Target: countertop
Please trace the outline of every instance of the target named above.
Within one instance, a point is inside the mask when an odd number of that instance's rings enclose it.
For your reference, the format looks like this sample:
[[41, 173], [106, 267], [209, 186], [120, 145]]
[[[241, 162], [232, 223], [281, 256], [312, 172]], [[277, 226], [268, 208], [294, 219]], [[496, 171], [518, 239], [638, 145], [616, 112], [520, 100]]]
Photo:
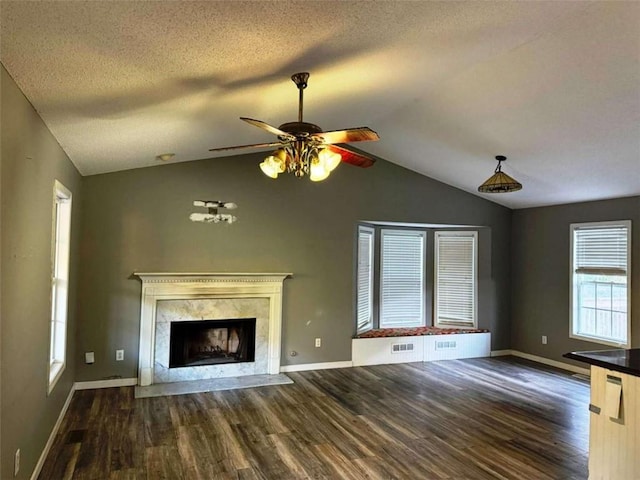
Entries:
[[571, 352], [563, 355], [564, 357], [594, 365], [608, 369], [640, 377], [640, 347], [633, 349], [628, 349], [593, 351], [589, 351]]

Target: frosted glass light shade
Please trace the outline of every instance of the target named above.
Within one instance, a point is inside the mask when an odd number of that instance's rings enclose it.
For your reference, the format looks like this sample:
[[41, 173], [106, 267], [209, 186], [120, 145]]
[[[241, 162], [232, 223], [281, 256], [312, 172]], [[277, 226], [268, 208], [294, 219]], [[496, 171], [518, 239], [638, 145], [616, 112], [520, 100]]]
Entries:
[[324, 165], [325, 169], [331, 172], [340, 164], [341, 160], [341, 155], [335, 152], [334, 152], [327, 148], [325, 148], [318, 153], [318, 157], [321, 163]]
[[270, 177], [275, 179], [279, 174], [284, 172], [286, 168], [286, 161], [287, 155], [285, 149], [278, 149], [268, 156], [265, 159], [260, 165], [260, 167], [264, 174]]
[[233, 223], [238, 219], [235, 216], [227, 214], [221, 214], [199, 213], [192, 213], [189, 217], [191, 221], [195, 222], [206, 223], [217, 223], [224, 222], [229, 224]]
[[277, 178], [279, 173], [273, 163], [274, 162], [269, 162], [267, 159], [259, 164], [260, 168], [264, 174], [273, 179]]
[[325, 179], [329, 176], [330, 172], [325, 166], [319, 159], [314, 159], [310, 166], [310, 171], [309, 180], [316, 182], [321, 181]]

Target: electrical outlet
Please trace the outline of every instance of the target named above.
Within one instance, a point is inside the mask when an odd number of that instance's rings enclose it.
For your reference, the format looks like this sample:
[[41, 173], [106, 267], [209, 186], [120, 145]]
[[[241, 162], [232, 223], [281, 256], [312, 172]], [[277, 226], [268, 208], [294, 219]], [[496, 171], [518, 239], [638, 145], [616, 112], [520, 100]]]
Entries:
[[322, 342], [321, 338], [316, 338], [315, 341], [315, 347], [317, 348], [321, 347], [321, 342]]
[[548, 336], [544, 335], [542, 337], [542, 344], [546, 345], [547, 343], [547, 337]]
[[116, 361], [123, 361], [124, 359], [124, 350], [116, 350]]
[[85, 352], [85, 363], [88, 364], [93, 364], [95, 361], [95, 357], [94, 352]]
[[15, 453], [14, 462], [14, 476], [17, 476], [19, 472], [20, 468], [20, 449], [17, 449]]

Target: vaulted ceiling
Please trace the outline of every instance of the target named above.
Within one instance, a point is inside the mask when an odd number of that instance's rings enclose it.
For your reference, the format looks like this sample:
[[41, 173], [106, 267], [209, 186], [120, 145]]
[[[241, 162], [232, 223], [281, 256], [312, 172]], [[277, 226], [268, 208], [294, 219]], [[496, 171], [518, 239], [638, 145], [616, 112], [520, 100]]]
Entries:
[[[238, 120], [240, 116], [258, 118], [276, 126], [297, 119], [297, 90], [288, 77], [299, 70], [312, 72], [305, 96], [305, 119], [330, 130], [367, 125], [379, 133], [380, 142], [356, 144], [361, 150], [512, 208], [518, 208], [640, 194], [640, 2], [491, 2], [309, 1], [210, 2], [2, 1], [0, 52], [2, 62], [83, 175], [157, 165], [156, 155], [173, 151], [175, 162], [209, 158], [209, 147], [266, 142], [274, 138]], [[493, 173], [497, 153], [509, 157], [503, 169], [525, 185], [520, 192], [495, 195], [479, 194], [476, 187]]]

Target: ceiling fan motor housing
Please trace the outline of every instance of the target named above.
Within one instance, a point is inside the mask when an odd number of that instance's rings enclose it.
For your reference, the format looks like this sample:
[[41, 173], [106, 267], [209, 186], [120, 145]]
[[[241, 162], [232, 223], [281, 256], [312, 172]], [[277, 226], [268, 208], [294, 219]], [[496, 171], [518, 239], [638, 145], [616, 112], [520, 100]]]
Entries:
[[317, 125], [306, 122], [288, 122], [279, 126], [279, 129], [297, 137], [307, 137], [311, 135], [324, 132], [323, 130]]

